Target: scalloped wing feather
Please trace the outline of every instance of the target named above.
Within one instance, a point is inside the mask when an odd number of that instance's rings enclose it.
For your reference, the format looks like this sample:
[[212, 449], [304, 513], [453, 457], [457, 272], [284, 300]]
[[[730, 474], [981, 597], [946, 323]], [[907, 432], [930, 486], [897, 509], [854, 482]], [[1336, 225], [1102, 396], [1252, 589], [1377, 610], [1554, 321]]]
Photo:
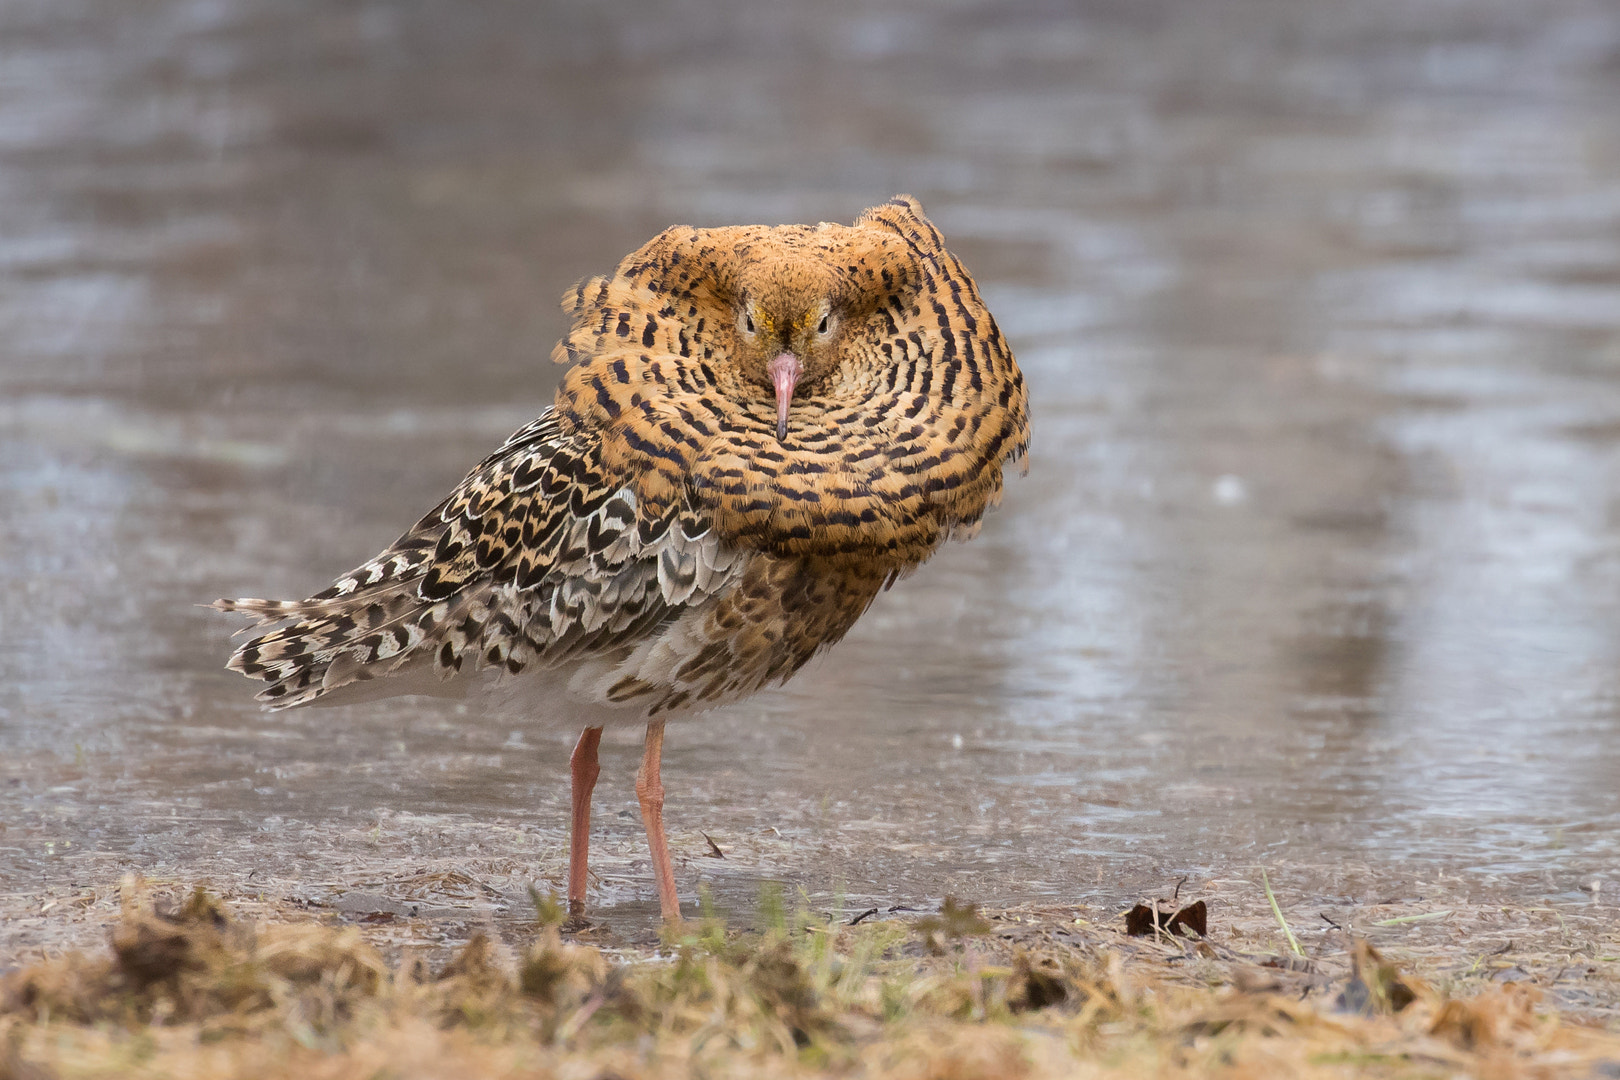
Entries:
[[441, 677], [495, 668], [513, 676], [530, 667], [555, 667], [584, 655], [613, 651], [676, 619], [687, 608], [722, 590], [740, 570], [741, 555], [725, 550], [705, 520], [688, 513], [653, 522], [639, 517], [634, 491], [610, 481], [593, 459], [597, 449], [589, 440], [566, 434], [550, 412], [523, 429], [470, 473], [454, 493], [382, 553], [306, 601], [222, 600], [214, 606], [284, 625], [241, 644], [228, 667], [271, 684], [258, 697], [276, 709], [316, 701], [348, 686], [427, 665]]

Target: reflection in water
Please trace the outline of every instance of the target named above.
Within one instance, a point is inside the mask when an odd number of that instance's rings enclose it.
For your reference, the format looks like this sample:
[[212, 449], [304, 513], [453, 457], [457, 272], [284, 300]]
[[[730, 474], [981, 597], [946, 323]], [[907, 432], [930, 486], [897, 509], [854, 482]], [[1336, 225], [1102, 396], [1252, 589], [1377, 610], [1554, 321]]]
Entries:
[[[17, 882], [103, 882], [124, 868], [314, 887], [375, 888], [441, 859], [507, 883], [560, 878], [568, 739], [537, 722], [412, 701], [263, 718], [223, 663], [229, 626], [190, 605], [221, 595], [301, 595], [378, 549], [550, 395], [558, 293], [671, 223], [841, 219], [898, 189], [917, 192], [977, 275], [1031, 382], [1036, 427], [1032, 468], [974, 546], [953, 548], [879, 602], [846, 643], [781, 692], [672, 730], [665, 768], [681, 872], [744, 904], [762, 876], [863, 897], [1127, 897], [1178, 876], [1281, 867], [1300, 887], [1342, 895], [1444, 871], [1526, 900], [1620, 869], [1617, 462], [1620, 452], [1620, 226], [1614, 12], [1570, 1], [1523, 13], [1425, 4], [1098, 5], [1084, 13], [885, 4], [829, 17], [796, 8], [620, 9], [276, 4], [247, 0], [126, 6], [92, 0], [0, 13], [0, 689], [0, 873]], [[650, 896], [629, 789], [633, 747], [604, 748], [605, 902]], [[700, 828], [733, 854], [706, 861]]]

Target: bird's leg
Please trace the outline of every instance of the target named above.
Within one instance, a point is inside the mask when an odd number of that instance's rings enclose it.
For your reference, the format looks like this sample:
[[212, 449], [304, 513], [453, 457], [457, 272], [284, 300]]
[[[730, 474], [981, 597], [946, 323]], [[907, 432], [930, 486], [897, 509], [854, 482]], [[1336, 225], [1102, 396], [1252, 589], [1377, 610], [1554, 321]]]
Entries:
[[661, 719], [650, 721], [647, 729], [644, 757], [636, 778], [636, 789], [655, 872], [662, 916], [666, 922], [679, 923], [681, 917], [672, 867], [662, 820], [664, 793], [660, 775], [661, 755], [665, 722]]
[[568, 891], [569, 915], [584, 915], [588, 867], [589, 827], [592, 795], [599, 774], [598, 749], [603, 727], [585, 727], [570, 758], [572, 805]]

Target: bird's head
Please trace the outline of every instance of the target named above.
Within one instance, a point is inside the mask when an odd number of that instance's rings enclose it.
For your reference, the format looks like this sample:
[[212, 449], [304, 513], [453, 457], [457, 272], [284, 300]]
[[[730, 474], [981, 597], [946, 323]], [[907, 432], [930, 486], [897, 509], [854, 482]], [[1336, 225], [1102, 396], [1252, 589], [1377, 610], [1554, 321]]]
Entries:
[[746, 378], [772, 390], [778, 408], [777, 438], [785, 439], [792, 398], [799, 387], [813, 388], [838, 366], [840, 333], [844, 320], [838, 278], [823, 261], [788, 257], [753, 264], [740, 276], [735, 305], [736, 329], [741, 343], [736, 358]]

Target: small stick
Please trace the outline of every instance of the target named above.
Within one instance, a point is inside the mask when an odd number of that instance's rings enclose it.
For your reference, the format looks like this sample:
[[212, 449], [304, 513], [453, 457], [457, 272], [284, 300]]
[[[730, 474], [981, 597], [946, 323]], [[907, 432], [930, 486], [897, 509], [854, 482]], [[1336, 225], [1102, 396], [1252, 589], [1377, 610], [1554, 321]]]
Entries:
[[875, 907], [867, 910], [857, 915], [849, 921], [846, 925], [851, 926], [857, 925], [869, 917], [879, 913], [879, 909]]
[[558, 1041], [565, 1046], [582, 1029], [584, 1025], [605, 1002], [605, 995], [599, 989], [576, 1011], [562, 1027], [557, 1036]]
[[1282, 928], [1293, 951], [1297, 955], [1304, 958], [1305, 954], [1291, 930], [1282, 913], [1271, 888], [1266, 870], [1262, 866], [1262, 880], [1265, 893], [1277, 922]]

